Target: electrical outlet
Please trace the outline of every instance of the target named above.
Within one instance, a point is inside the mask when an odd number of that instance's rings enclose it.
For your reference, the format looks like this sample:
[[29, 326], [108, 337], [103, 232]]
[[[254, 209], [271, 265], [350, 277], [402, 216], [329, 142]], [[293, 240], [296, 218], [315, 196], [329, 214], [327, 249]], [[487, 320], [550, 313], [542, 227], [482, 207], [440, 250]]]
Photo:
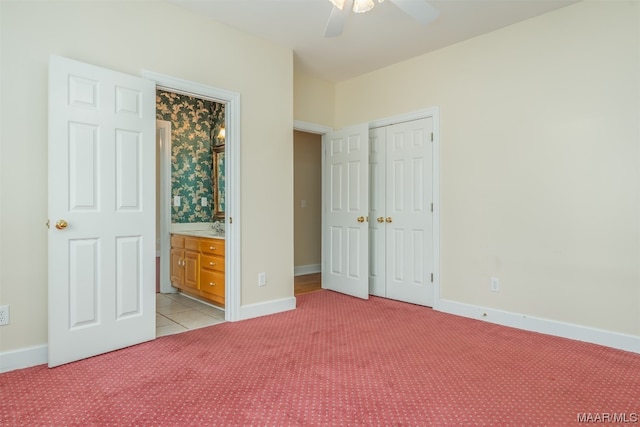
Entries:
[[266, 286], [266, 274], [265, 272], [261, 272], [258, 276], [258, 286]]
[[9, 305], [2, 305], [4, 306], [0, 306], [0, 326], [9, 324]]
[[491, 280], [491, 291], [494, 292], [500, 292], [500, 283], [498, 278], [494, 277], [492, 277]]

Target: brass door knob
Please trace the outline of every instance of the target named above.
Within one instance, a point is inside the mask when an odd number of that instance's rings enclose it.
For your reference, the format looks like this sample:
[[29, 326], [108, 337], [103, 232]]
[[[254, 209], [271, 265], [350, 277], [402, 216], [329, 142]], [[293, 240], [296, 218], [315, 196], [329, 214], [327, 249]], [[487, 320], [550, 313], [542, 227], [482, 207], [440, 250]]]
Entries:
[[361, 216], [357, 218], [357, 220], [359, 223], [363, 223], [365, 220], [366, 219], [362, 216]]
[[388, 217], [384, 220], [388, 223], [391, 223], [392, 222], [392, 218], [391, 217]]
[[384, 217], [378, 217], [377, 220], [377, 222], [382, 223], [384, 222]]
[[61, 219], [57, 221], [55, 225], [56, 229], [61, 230], [67, 228], [68, 224], [64, 219]]

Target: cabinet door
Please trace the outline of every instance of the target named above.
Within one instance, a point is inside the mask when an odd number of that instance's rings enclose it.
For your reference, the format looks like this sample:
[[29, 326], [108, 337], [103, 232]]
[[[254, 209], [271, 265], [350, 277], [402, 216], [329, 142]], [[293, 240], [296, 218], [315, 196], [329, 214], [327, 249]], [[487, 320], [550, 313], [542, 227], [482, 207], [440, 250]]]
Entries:
[[199, 277], [199, 260], [200, 254], [196, 252], [190, 251], [185, 251], [184, 262], [184, 286], [193, 289], [199, 289], [199, 285], [198, 281]]
[[173, 286], [180, 288], [184, 287], [184, 268], [182, 265], [182, 261], [184, 257], [184, 249], [176, 249], [172, 248], [170, 252], [170, 279]]

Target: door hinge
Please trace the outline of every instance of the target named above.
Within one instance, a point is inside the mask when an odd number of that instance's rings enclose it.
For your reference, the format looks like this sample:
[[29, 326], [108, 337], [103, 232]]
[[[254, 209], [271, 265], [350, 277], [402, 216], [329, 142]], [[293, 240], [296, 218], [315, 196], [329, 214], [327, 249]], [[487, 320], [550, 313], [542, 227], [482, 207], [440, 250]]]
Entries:
[[50, 229], [50, 220], [48, 219], [46, 223], [47, 230], [48, 229]]
[[231, 216], [229, 219], [230, 224], [234, 223], [233, 222], [233, 218]]
[[434, 138], [433, 132], [431, 132], [431, 142], [433, 142]]
[[432, 202], [431, 204], [431, 212], [433, 212], [434, 208], [434, 206]]
[[435, 274], [431, 273], [431, 283], [433, 283], [434, 279], [434, 275]]

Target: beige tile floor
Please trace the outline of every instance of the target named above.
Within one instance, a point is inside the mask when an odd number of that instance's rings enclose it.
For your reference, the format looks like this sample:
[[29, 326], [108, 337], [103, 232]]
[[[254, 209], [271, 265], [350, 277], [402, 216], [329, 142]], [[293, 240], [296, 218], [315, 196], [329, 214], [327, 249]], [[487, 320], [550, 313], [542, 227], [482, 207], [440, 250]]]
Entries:
[[216, 324], [224, 322], [224, 311], [222, 310], [195, 300], [178, 293], [174, 294], [164, 294], [156, 293], [156, 336], [158, 337], [173, 334]]

